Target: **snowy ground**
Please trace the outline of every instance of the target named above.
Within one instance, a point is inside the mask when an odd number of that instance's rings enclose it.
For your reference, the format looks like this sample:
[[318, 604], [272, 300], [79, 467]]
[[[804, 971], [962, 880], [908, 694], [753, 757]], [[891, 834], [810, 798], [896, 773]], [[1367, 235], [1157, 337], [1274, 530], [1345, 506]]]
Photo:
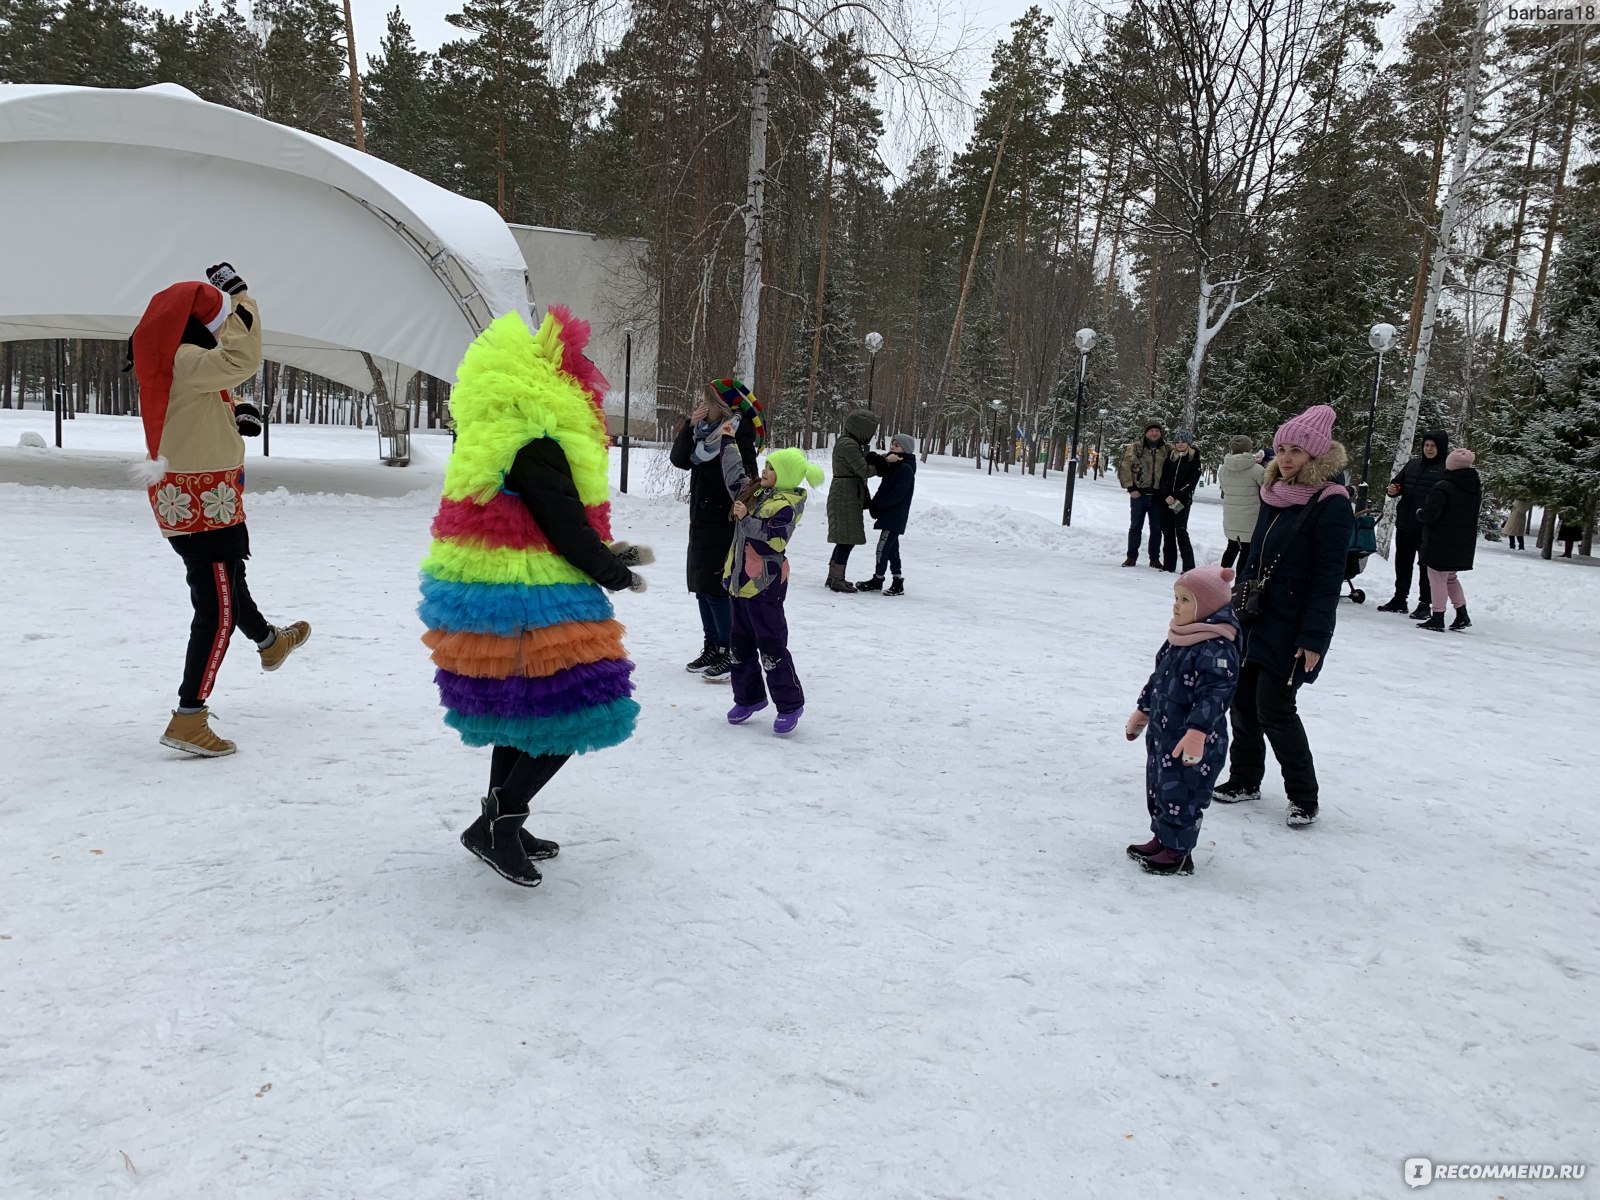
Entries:
[[[1144, 834], [1141, 754], [1120, 732], [1167, 622], [1171, 577], [1118, 567], [1127, 505], [1111, 481], [1083, 484], [1072, 531], [1060, 529], [1061, 479], [981, 474], [962, 462], [930, 462], [920, 477], [903, 600], [827, 594], [822, 506], [800, 527], [789, 611], [809, 709], [793, 741], [721, 723], [729, 692], [684, 675], [700, 636], [681, 578], [684, 508], [648, 491], [666, 476], [638, 458], [615, 528], [661, 552], [648, 594], [619, 597], [645, 712], [633, 742], [572, 763], [548, 789], [533, 829], [564, 844], [537, 891], [511, 888], [458, 846], [488, 765], [443, 728], [412, 606], [446, 443], [419, 434], [416, 466], [379, 468], [371, 431], [275, 429], [272, 463], [251, 461], [252, 587], [270, 618], [311, 620], [314, 639], [279, 675], [263, 675], [240, 640], [213, 699], [235, 758], [198, 761], [159, 749], [188, 621], [181, 571], [116, 462], [139, 453], [136, 421], [79, 418], [65, 453], [14, 449], [23, 428], [50, 436], [49, 414], [0, 412], [0, 844], [0, 1198], [405, 1198], [594, 1197], [728, 1198], [1400, 1197], [1402, 1159], [1596, 1161], [1600, 875], [1592, 750], [1600, 711], [1600, 571], [1485, 545], [1466, 583], [1477, 625], [1468, 635], [1427, 636], [1403, 619], [1346, 604], [1324, 679], [1303, 698], [1325, 792], [1321, 823], [1290, 831], [1275, 778], [1259, 806], [1210, 810], [1192, 880], [1145, 878], [1121, 851]], [[1583, 1184], [1440, 1183], [1436, 1190], [1469, 1197], [1597, 1195], [1593, 1172]], [[1202, 556], [1222, 548], [1214, 490], [1192, 520]]]

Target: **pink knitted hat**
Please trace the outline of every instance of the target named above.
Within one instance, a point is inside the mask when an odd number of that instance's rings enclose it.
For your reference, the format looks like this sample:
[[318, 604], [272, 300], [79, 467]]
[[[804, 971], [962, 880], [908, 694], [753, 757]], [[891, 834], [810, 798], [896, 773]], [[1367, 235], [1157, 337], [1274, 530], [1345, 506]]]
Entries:
[[1314, 458], [1320, 458], [1327, 454], [1332, 444], [1332, 434], [1336, 416], [1334, 409], [1326, 405], [1315, 405], [1287, 421], [1278, 429], [1273, 442], [1275, 452], [1286, 445], [1295, 445], [1305, 450]]
[[1186, 587], [1195, 597], [1197, 602], [1196, 621], [1202, 621], [1232, 602], [1232, 584], [1237, 574], [1233, 569], [1216, 566], [1201, 566], [1184, 573], [1176, 582], [1176, 586]]
[[1472, 466], [1475, 462], [1476, 455], [1472, 450], [1464, 448], [1458, 448], [1451, 451], [1446, 457], [1446, 466], [1448, 470], [1455, 470]]

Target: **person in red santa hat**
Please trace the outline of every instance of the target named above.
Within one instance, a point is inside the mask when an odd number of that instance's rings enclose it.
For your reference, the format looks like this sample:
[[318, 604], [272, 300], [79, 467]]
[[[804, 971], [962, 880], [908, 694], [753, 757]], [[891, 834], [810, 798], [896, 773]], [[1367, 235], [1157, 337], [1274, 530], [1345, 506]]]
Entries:
[[235, 401], [229, 390], [253, 377], [262, 363], [262, 332], [257, 308], [235, 268], [225, 262], [207, 270], [207, 280], [174, 284], [153, 296], [130, 341], [149, 458], [140, 468], [161, 534], [184, 560], [194, 614], [177, 708], [160, 740], [162, 745], [199, 756], [218, 757], [235, 753], [236, 745], [211, 731], [207, 703], [235, 627], [255, 641], [264, 670], [274, 670], [310, 636], [307, 622], [276, 628], [261, 615], [245, 583], [245, 562], [250, 552], [243, 503], [244, 436], [260, 435], [263, 416], [253, 404]]

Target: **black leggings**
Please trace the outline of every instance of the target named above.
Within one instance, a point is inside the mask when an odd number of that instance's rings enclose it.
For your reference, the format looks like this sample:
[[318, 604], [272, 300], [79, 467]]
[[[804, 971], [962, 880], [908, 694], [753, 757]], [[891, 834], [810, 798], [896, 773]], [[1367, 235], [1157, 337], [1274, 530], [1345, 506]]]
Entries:
[[833, 549], [830, 561], [832, 565], [842, 566], [846, 565], [854, 546], [846, 544], [836, 544]]
[[246, 583], [244, 559], [232, 559], [214, 562], [197, 559], [184, 559], [193, 612], [179, 699], [180, 709], [201, 709], [211, 692], [234, 630], [240, 629], [258, 645], [274, 632], [253, 601]]
[[502, 811], [516, 811], [526, 807], [529, 801], [542, 790], [569, 759], [571, 755], [550, 755], [532, 756], [514, 747], [497, 745], [493, 748], [489, 788], [500, 788]]

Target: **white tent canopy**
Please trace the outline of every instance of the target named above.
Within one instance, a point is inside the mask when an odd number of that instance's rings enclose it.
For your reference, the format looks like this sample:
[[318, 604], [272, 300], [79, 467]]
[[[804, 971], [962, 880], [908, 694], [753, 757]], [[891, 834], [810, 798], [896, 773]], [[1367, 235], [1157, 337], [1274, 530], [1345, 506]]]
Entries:
[[267, 357], [370, 392], [374, 382], [360, 352], [371, 354], [396, 400], [415, 370], [450, 380], [469, 341], [496, 316], [514, 309], [532, 317], [526, 272], [518, 242], [493, 210], [345, 146], [204, 101], [173, 84], [134, 90], [0, 84], [0, 340], [127, 337], [153, 293], [178, 280], [202, 278], [205, 267], [226, 259], [243, 274], [262, 309]]

